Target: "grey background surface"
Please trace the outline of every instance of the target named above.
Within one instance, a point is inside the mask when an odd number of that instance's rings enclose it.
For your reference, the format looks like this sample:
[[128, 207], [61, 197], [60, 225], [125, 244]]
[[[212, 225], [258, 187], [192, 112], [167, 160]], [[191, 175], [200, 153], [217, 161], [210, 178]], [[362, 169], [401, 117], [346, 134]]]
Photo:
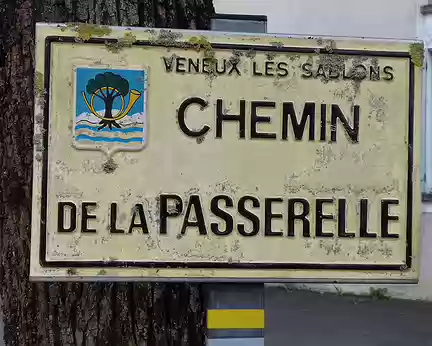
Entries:
[[330, 293], [320, 293], [307, 291], [289, 290], [277, 287], [267, 287], [265, 291], [266, 324], [265, 335], [265, 346], [397, 346], [401, 345], [424, 346], [432, 346], [432, 303], [403, 300], [377, 300], [370, 297], [343, 296]]

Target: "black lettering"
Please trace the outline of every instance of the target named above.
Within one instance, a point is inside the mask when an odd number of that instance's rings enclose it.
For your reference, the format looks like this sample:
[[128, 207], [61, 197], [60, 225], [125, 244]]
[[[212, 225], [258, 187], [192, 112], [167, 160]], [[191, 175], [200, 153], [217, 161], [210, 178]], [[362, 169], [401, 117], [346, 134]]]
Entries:
[[172, 72], [173, 68], [173, 64], [174, 58], [173, 56], [169, 58], [165, 57], [163, 57], [163, 59], [165, 66], [166, 72]]
[[[288, 200], [288, 230], [287, 237], [295, 237], [295, 221], [298, 220], [302, 222], [303, 230], [303, 237], [310, 237], [310, 223], [309, 219], [310, 207], [309, 203], [306, 199], [298, 198], [293, 198]], [[302, 211], [300, 214], [296, 214], [295, 208], [297, 203], [302, 205]]]
[[354, 121], [353, 127], [350, 126], [348, 121], [338, 105], [333, 104], [331, 110], [332, 110], [331, 119], [331, 141], [336, 143], [337, 139], [337, 120], [338, 118], [341, 122], [347, 134], [353, 143], [358, 143], [359, 139], [359, 128], [360, 106], [355, 104], [353, 108], [354, 110]]
[[352, 79], [357, 80], [362, 80], [366, 78], [367, 76], [367, 69], [364, 65], [360, 64], [355, 66], [355, 71], [352, 75]]
[[208, 69], [210, 66], [210, 61], [212, 61], [208, 58], [204, 58], [202, 64], [202, 72], [208, 74], [210, 73], [210, 70]]
[[[77, 209], [76, 205], [72, 202], [58, 202], [58, 226], [57, 231], [60, 233], [66, 233], [73, 232], [76, 230], [77, 222]], [[65, 211], [66, 207], [68, 207], [70, 214], [70, 224], [68, 228], [66, 228], [65, 223]]]
[[323, 221], [326, 220], [334, 220], [334, 215], [328, 214], [324, 214], [323, 211], [323, 205], [327, 203], [328, 204], [333, 203], [333, 199], [317, 199], [316, 202], [316, 229], [315, 233], [316, 237], [334, 237], [333, 233], [324, 233], [323, 230]]
[[238, 66], [239, 61], [235, 61], [231, 62], [231, 68], [229, 72], [228, 71], [228, 75], [231, 75], [233, 72], [234, 71], [240, 76], [241, 74], [240, 69], [239, 71], [237, 64]]
[[360, 237], [363, 238], [375, 238], [378, 236], [374, 233], [368, 233], [368, 200], [366, 199], [361, 199], [360, 202]]
[[283, 102], [282, 119], [282, 139], [286, 140], [288, 136], [288, 116], [290, 117], [294, 134], [296, 140], [302, 140], [306, 125], [307, 119], [309, 119], [309, 140], [313, 141], [315, 137], [315, 103], [307, 102], [304, 107], [301, 120], [299, 123], [294, 107], [293, 102]]
[[218, 223], [211, 223], [211, 229], [214, 234], [219, 236], [223, 236], [230, 235], [233, 231], [234, 225], [234, 221], [232, 216], [227, 211], [223, 210], [219, 207], [219, 201], [224, 201], [226, 207], [232, 208], [234, 204], [232, 199], [228, 196], [224, 195], [220, 195], [214, 197], [211, 201], [211, 212], [216, 216], [222, 219], [225, 223], [225, 230], [221, 230]]
[[176, 57], [176, 72], [178, 73], [182, 73], [186, 72], [185, 63], [186, 63], [186, 59], [182, 57], [178, 57], [177, 59]]
[[385, 66], [383, 70], [383, 71], [385, 75], [383, 78], [384, 80], [391, 81], [394, 79], [394, 75], [393, 73], [394, 71], [392, 67], [390, 66]]
[[266, 61], [265, 64], [265, 75], [268, 76], [274, 76], [274, 61]]
[[[207, 232], [203, 212], [201, 203], [199, 195], [191, 195], [189, 199], [182, 226], [180, 234], [185, 235], [188, 227], [198, 227], [199, 235], [207, 235]], [[195, 218], [192, 220], [190, 220], [192, 209], [193, 208], [195, 212]]]
[[117, 229], [117, 203], [111, 203], [110, 214], [110, 233], [117, 234], [124, 234], [125, 232], [125, 231], [121, 229]]
[[380, 79], [380, 67], [378, 66], [370, 66], [370, 80], [375, 81], [381, 80]]
[[223, 67], [222, 69], [218, 69], [220, 68], [220, 62], [217, 62], [216, 65], [216, 72], [219, 74], [224, 74], [226, 71], [226, 61], [227, 60], [223, 59]]
[[326, 141], [326, 137], [327, 121], [327, 105], [325, 104], [321, 104], [321, 116], [320, 137], [320, 141]]
[[252, 231], [247, 232], [243, 223], [237, 223], [237, 229], [240, 235], [245, 236], [255, 236], [259, 233], [260, 225], [260, 221], [258, 216], [247, 209], [246, 208], [246, 202], [251, 200], [253, 208], [260, 208], [260, 203], [258, 199], [254, 197], [250, 196], [244, 196], [239, 200], [238, 205], [238, 211], [240, 215], [251, 221], [252, 225]]
[[280, 62], [277, 64], [277, 68], [278, 70], [277, 75], [281, 77], [284, 77], [288, 75], [288, 64], [285, 62]]
[[351, 76], [346, 74], [346, 68], [344, 65], [343, 70], [343, 78], [344, 80], [351, 79]]
[[265, 201], [265, 236], [283, 236], [283, 231], [281, 230], [277, 230], [277, 231], [272, 229], [271, 221], [274, 219], [282, 219], [283, 215], [280, 213], [273, 213], [272, 208], [272, 203], [278, 202], [280, 203], [284, 202], [282, 198], [266, 198]]
[[346, 228], [346, 210], [347, 200], [345, 199], [339, 199], [338, 202], [338, 236], [342, 238], [351, 238], [355, 237], [355, 234], [351, 233], [347, 233]]
[[311, 71], [312, 65], [311, 63], [306, 63], [302, 64], [302, 67], [301, 67], [304, 73], [302, 75], [303, 78], [309, 78], [313, 76], [313, 72]]
[[200, 60], [198, 57], [195, 62], [192, 58], [189, 58], [188, 61], [188, 72], [191, 73], [193, 68], [195, 71], [195, 73], [199, 73]]
[[96, 219], [96, 215], [90, 214], [87, 208], [90, 207], [97, 207], [97, 203], [93, 202], [83, 202], [82, 205], [82, 209], [81, 228], [81, 232], [84, 233], [96, 233], [96, 229], [92, 229], [88, 228], [88, 220], [95, 219]]
[[[141, 228], [143, 234], [149, 234], [148, 228], [145, 216], [144, 209], [142, 204], [136, 204], [134, 208], [133, 209], [133, 213], [131, 221], [128, 232], [130, 235], [134, 230], [136, 228]], [[139, 222], [137, 224], [135, 221], [136, 216], [140, 217], [139, 218]]]
[[260, 73], [257, 69], [257, 64], [254, 60], [253, 65], [253, 75], [261, 76], [263, 75], [261, 71]]
[[389, 207], [392, 205], [399, 205], [399, 201], [395, 199], [391, 199], [393, 200], [382, 200], [381, 205], [381, 237], [384, 238], [399, 238], [399, 234], [390, 234], [389, 231], [389, 222], [392, 221], [398, 221], [399, 217], [395, 215], [390, 215], [389, 212]]
[[275, 102], [267, 101], [252, 101], [251, 104], [251, 134], [250, 132], [251, 139], [276, 139], [276, 133], [257, 132], [257, 123], [271, 123], [271, 118], [268, 116], [261, 116], [257, 115], [257, 108], [262, 107], [271, 108], [275, 108], [276, 106]]
[[329, 78], [332, 79], [338, 79], [340, 75], [340, 72], [337, 70], [333, 70], [330, 66], [329, 71]]
[[177, 114], [179, 126], [183, 133], [190, 137], [200, 137], [206, 134], [210, 129], [209, 125], [205, 125], [199, 130], [192, 130], [188, 128], [185, 121], [186, 113], [186, 109], [192, 104], [198, 104], [200, 107], [201, 112], [209, 105], [204, 99], [197, 97], [191, 97], [182, 102], [178, 110]]
[[314, 78], [323, 77], [325, 78], [326, 77], [325, 72], [323, 65], [320, 64], [318, 67], [318, 68], [314, 77]]
[[[161, 194], [160, 197], [159, 217], [160, 221], [160, 234], [167, 234], [167, 225], [169, 217], [178, 217], [182, 213], [183, 209], [183, 202], [181, 197], [177, 195], [171, 194]], [[173, 200], [174, 204], [173, 207], [169, 209], [168, 202]]]
[[216, 115], [216, 138], [222, 138], [222, 130], [224, 121], [235, 121], [239, 122], [239, 138], [245, 139], [245, 129], [246, 119], [245, 112], [246, 114], [245, 107], [245, 100], [240, 100], [240, 115], [226, 114], [223, 108], [223, 100], [219, 99], [217, 100]]

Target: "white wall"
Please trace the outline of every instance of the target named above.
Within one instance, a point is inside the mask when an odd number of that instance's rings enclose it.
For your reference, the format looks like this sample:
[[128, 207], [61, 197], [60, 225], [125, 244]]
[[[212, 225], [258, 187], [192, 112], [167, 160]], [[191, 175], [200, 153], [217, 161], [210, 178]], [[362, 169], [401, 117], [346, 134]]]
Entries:
[[[268, 22], [267, 27], [268, 33], [275, 33], [317, 36], [344, 36], [367, 37], [399, 39], [427, 38], [432, 50], [432, 14], [425, 18], [420, 14], [420, 6], [428, 3], [428, 0], [285, 0], [214, 0], [216, 12], [221, 13], [267, 15]], [[432, 300], [432, 204], [423, 204], [421, 261], [420, 282], [416, 285], [374, 285], [375, 288], [387, 288], [390, 295], [394, 297], [410, 299]], [[332, 291], [341, 290], [348, 293], [368, 293], [370, 285], [309, 285], [295, 285], [309, 289], [323, 291]]]
[[389, 38], [412, 38], [417, 36], [416, 24], [420, 15], [419, 6], [428, 0], [214, 0], [216, 12], [221, 13], [268, 15], [268, 33], [300, 34], [322, 36], [328, 35], [339, 36], [376, 37]]

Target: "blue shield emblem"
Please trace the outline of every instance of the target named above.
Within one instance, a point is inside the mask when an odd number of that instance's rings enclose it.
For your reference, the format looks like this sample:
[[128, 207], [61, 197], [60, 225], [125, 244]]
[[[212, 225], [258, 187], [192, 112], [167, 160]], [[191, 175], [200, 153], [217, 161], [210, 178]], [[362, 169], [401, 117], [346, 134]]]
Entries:
[[76, 102], [76, 109], [74, 125], [74, 146], [79, 149], [101, 150], [109, 154], [115, 151], [124, 150], [140, 150], [145, 146], [147, 137], [146, 120], [146, 100], [147, 72], [143, 70], [86, 68], [78, 67], [75, 74]]

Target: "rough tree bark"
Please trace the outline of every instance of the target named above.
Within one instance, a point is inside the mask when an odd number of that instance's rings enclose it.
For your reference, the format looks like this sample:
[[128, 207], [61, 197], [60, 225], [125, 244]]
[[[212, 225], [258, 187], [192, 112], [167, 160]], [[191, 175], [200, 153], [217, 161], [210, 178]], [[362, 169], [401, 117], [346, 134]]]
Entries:
[[5, 342], [7, 346], [35, 345], [39, 346], [96, 345], [159, 345], [186, 345], [193, 346], [204, 345], [204, 316], [200, 286], [173, 284], [125, 284], [29, 283], [29, 245], [30, 241], [33, 123], [34, 21], [59, 22], [86, 22], [99, 24], [207, 29], [214, 10], [211, 0], [0, 0], [0, 214], [0, 280], [0, 294], [5, 325]]

